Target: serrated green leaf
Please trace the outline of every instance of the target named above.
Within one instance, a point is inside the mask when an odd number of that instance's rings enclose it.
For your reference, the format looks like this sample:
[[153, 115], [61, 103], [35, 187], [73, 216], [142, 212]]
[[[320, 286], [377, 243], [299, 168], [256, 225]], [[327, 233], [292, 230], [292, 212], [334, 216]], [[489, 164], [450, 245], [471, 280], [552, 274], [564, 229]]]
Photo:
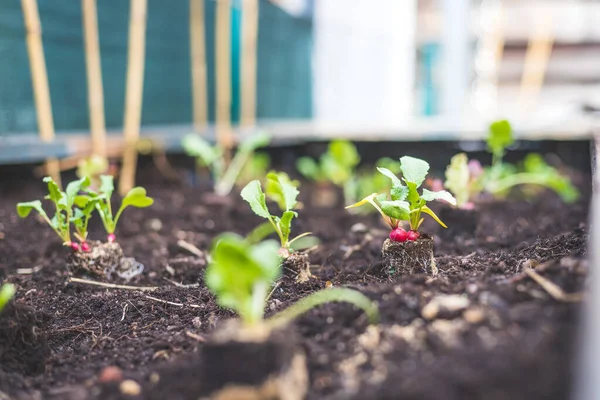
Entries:
[[302, 157], [297, 160], [296, 167], [298, 172], [306, 178], [312, 180], [320, 180], [321, 171], [316, 161], [309, 157]]
[[382, 174], [389, 178], [392, 182], [392, 186], [397, 187], [403, 186], [401, 180], [391, 171], [387, 168], [379, 167], [377, 167], [377, 170]]
[[42, 207], [42, 203], [38, 200], [27, 202], [21, 202], [17, 204], [17, 211], [18, 215], [22, 218], [26, 218], [30, 214], [32, 210], [36, 210], [40, 215], [46, 216], [46, 213]]
[[496, 156], [501, 157], [504, 153], [505, 148], [509, 146], [514, 143], [514, 139], [512, 133], [512, 128], [510, 124], [507, 120], [501, 120], [492, 123], [489, 128], [489, 131], [487, 139], [487, 145], [489, 150]]
[[283, 172], [272, 172], [267, 175], [266, 192], [266, 196], [272, 201], [276, 202], [282, 211], [286, 211], [294, 209], [297, 204], [297, 196], [299, 195], [299, 191], [287, 174]]
[[410, 216], [410, 207], [409, 203], [405, 201], [398, 200], [390, 201], [386, 200], [384, 201], [380, 201], [380, 207], [384, 214], [392, 218], [399, 220], [409, 220]]
[[266, 204], [266, 196], [262, 190], [260, 182], [257, 180], [249, 182], [241, 191], [241, 196], [250, 206], [252, 210], [255, 214], [259, 216], [267, 219], [271, 217]]
[[134, 187], [129, 191], [123, 199], [122, 202], [121, 208], [131, 206], [139, 208], [143, 208], [151, 206], [154, 202], [153, 198], [148, 197], [146, 191], [143, 187]]
[[217, 148], [212, 146], [211, 144], [196, 133], [190, 133], [183, 137], [181, 144], [186, 154], [198, 158], [204, 166], [210, 166], [219, 156], [219, 152]]
[[48, 177], [43, 178], [43, 182], [47, 183], [48, 191], [49, 192], [48, 199], [49, 199], [58, 206], [62, 202], [60, 201], [64, 199], [65, 195], [60, 189], [60, 188], [52, 178], [48, 176]]
[[413, 182], [407, 181], [408, 194], [406, 198], [410, 203], [411, 204], [411, 208], [417, 208], [421, 199], [417, 189], [417, 184]]
[[283, 242], [284, 244], [288, 242], [291, 229], [291, 223], [293, 218], [297, 216], [297, 213], [293, 211], [285, 211], [282, 216], [277, 222], [283, 237]]
[[443, 200], [451, 204], [452, 205], [456, 206], [456, 200], [452, 194], [446, 191], [438, 191], [436, 192], [430, 191], [424, 188], [422, 193], [421, 198], [426, 201]]
[[393, 186], [390, 190], [391, 199], [394, 200], [406, 200], [409, 194], [409, 188], [406, 186]]
[[400, 158], [400, 168], [402, 172], [403, 176], [405, 182], [410, 182], [415, 183], [416, 187], [420, 187], [425, 180], [429, 169], [429, 165], [426, 161], [416, 158], [408, 156], [403, 156], [405, 157]]

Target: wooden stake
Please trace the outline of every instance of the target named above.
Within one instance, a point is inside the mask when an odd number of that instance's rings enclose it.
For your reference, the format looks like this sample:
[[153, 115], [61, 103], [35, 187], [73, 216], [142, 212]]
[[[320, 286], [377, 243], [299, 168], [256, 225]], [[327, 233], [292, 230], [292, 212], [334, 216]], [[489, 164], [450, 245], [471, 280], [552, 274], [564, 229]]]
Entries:
[[224, 150], [224, 157], [227, 162], [230, 158], [230, 151], [233, 144], [233, 140], [231, 132], [231, 24], [231, 0], [217, 0], [216, 17], [216, 105], [216, 130], [217, 142]]
[[96, 0], [82, 0], [83, 19], [88, 91], [88, 102], [91, 134], [92, 140], [92, 154], [101, 157], [106, 157], [106, 133], [104, 111], [104, 102], [101, 65], [100, 56]]
[[257, 50], [258, 28], [259, 6], [258, 0], [245, 0], [243, 4], [242, 13], [242, 36], [240, 65], [241, 77], [241, 85], [240, 126], [253, 126], [256, 122], [256, 93], [257, 65]]
[[208, 119], [207, 69], [205, 43], [205, 29], [204, 0], [190, 0], [190, 48], [191, 60], [192, 82], [192, 94], [193, 120], [194, 128], [198, 131], [206, 127]]
[[139, 137], [142, 107], [145, 52], [145, 40], [147, 5], [147, 0], [130, 0], [130, 18], [128, 52], [128, 65], [125, 100], [124, 133], [125, 145], [121, 175], [119, 183], [119, 191], [121, 195], [125, 195], [134, 186], [137, 162], [137, 156], [136, 143]]
[[[26, 34], [27, 47], [29, 57], [38, 126], [40, 138], [45, 142], [50, 142], [54, 140], [54, 127], [50, 94], [42, 40], [42, 29], [36, 0], [22, 0], [21, 3], [24, 15]], [[57, 159], [47, 159], [45, 168], [46, 173], [50, 175], [60, 187], [61, 181], [59, 165]]]

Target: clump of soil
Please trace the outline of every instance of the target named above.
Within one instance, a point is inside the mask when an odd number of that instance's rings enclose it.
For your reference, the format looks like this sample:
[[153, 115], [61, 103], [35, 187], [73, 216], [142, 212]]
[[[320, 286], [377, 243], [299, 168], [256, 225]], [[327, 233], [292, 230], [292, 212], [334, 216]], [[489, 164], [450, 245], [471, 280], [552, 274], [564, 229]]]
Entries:
[[143, 266], [132, 258], [125, 257], [121, 246], [115, 242], [108, 242], [104, 243], [97, 241], [90, 241], [91, 250], [89, 252], [79, 251], [70, 252], [67, 257], [66, 264], [67, 268], [71, 273], [91, 275], [101, 277], [110, 280], [116, 278], [120, 278], [129, 280], [143, 271]]
[[309, 256], [305, 253], [299, 252], [293, 252], [283, 259], [282, 265], [283, 275], [288, 278], [292, 279], [298, 283], [304, 283], [308, 281], [312, 276], [310, 269], [311, 264]]
[[45, 366], [46, 358], [49, 352], [46, 337], [41, 323], [43, 323], [34, 310], [27, 306], [20, 304], [10, 303], [0, 314], [0, 368], [13, 373], [19, 373], [29, 376], [41, 374], [45, 371]]
[[383, 245], [382, 250], [383, 267], [385, 272], [390, 280], [395, 280], [402, 276], [407, 276], [419, 274], [423, 274], [435, 276], [438, 272], [433, 252], [433, 238], [427, 235], [422, 233], [417, 240], [413, 241], [398, 242], [386, 239]]

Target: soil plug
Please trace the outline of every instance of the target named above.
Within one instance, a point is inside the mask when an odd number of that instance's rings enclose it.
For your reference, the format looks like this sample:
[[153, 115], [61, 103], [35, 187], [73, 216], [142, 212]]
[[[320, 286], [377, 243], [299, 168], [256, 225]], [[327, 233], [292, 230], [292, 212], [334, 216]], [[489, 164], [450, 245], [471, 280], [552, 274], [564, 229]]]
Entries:
[[266, 320], [263, 316], [269, 291], [281, 273], [281, 267], [278, 242], [270, 240], [251, 245], [245, 238], [227, 233], [216, 238], [211, 253], [211, 261], [207, 269], [205, 279], [207, 287], [215, 294], [220, 305], [235, 310], [240, 316], [240, 320], [230, 320], [219, 326], [209, 338], [203, 350], [203, 366], [200, 370], [201, 388], [200, 398], [225, 400], [242, 399], [266, 399], [299, 400], [305, 397], [308, 387], [308, 374], [303, 350], [298, 346], [293, 328], [290, 324], [297, 316], [319, 305], [333, 301], [346, 301], [364, 310], [372, 323], [378, 320], [377, 307], [366, 297], [355, 290], [339, 288], [322, 290], [304, 298], [293, 305]]
[[[267, 175], [266, 192], [262, 190], [261, 183], [257, 180], [251, 181], [241, 190], [241, 196], [250, 206], [254, 213], [268, 221], [255, 228], [248, 236], [249, 242], [258, 242], [275, 231], [280, 240], [280, 248], [279, 252], [283, 269], [285, 275], [292, 278], [299, 283], [308, 281], [312, 275], [310, 271], [310, 260], [307, 254], [298, 252], [298, 250], [312, 246], [319, 242], [309, 232], [301, 234], [290, 240], [292, 220], [299, 215], [294, 210], [297, 206], [297, 197], [299, 193], [297, 187], [299, 182], [290, 180], [287, 174], [281, 172], [273, 173]], [[277, 204], [282, 212], [281, 217], [271, 215], [267, 205], [267, 199]]]
[[[422, 213], [428, 214], [437, 222], [446, 229], [446, 226], [426, 204], [430, 201], [437, 200], [443, 200], [455, 206], [457, 202], [448, 191], [430, 191], [424, 188], [420, 194], [417, 189], [425, 182], [429, 168], [429, 164], [422, 160], [407, 156], [400, 158], [400, 170], [402, 174], [402, 179], [398, 178], [393, 172], [386, 168], [378, 168], [379, 172], [391, 179], [392, 187], [389, 195], [373, 193], [357, 203], [346, 208], [356, 207], [369, 203], [380, 213], [384, 220], [391, 227], [390, 237], [383, 243], [382, 252], [384, 273], [391, 278], [396, 278], [402, 275], [418, 273], [432, 275], [438, 274], [433, 253], [433, 239], [428, 235], [418, 231], [423, 221]], [[398, 225], [403, 221], [408, 221], [411, 230], [406, 231]]]

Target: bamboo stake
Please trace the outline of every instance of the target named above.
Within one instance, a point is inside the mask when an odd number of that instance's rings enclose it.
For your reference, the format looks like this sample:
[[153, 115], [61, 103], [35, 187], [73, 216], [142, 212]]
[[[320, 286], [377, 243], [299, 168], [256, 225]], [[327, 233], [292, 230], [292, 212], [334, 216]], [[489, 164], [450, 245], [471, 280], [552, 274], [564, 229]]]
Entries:
[[226, 162], [230, 159], [230, 153], [233, 142], [231, 131], [231, 27], [231, 0], [217, 0], [216, 17], [216, 125], [216, 135], [217, 142], [223, 149]]
[[523, 115], [527, 115], [535, 105], [544, 82], [545, 75], [552, 50], [554, 39], [553, 32], [553, 18], [552, 11], [540, 7], [538, 12], [536, 21], [534, 21], [534, 32], [529, 42], [525, 58], [525, 63], [522, 77], [518, 102], [520, 111]]
[[193, 118], [194, 128], [198, 131], [206, 127], [208, 119], [207, 69], [205, 43], [205, 29], [204, 0], [190, 0], [190, 49], [191, 57]]
[[240, 126], [251, 126], [255, 125], [256, 119], [256, 103], [257, 55], [258, 23], [259, 11], [259, 5], [258, 0], [245, 0], [243, 4], [242, 13], [242, 40], [240, 66], [241, 76], [241, 85]]
[[130, 18], [128, 52], [128, 64], [125, 100], [124, 133], [125, 145], [121, 175], [119, 183], [119, 193], [124, 196], [134, 185], [137, 162], [136, 143], [139, 137], [142, 107], [145, 52], [145, 40], [147, 5], [147, 0], [130, 0]]
[[106, 157], [106, 133], [104, 111], [104, 102], [99, 43], [99, 34], [98, 29], [96, 0], [82, 0], [86, 63], [88, 90], [88, 102], [91, 134], [92, 140], [92, 154], [101, 157]]
[[[41, 139], [45, 142], [49, 142], [53, 141], [55, 136], [51, 101], [43, 46], [42, 41], [42, 29], [36, 0], [21, 0], [22, 9], [23, 9], [26, 32], [26, 37], [32, 80], [39, 133]], [[58, 160], [54, 158], [46, 160], [45, 170], [55, 181], [61, 187], [61, 180]]]

